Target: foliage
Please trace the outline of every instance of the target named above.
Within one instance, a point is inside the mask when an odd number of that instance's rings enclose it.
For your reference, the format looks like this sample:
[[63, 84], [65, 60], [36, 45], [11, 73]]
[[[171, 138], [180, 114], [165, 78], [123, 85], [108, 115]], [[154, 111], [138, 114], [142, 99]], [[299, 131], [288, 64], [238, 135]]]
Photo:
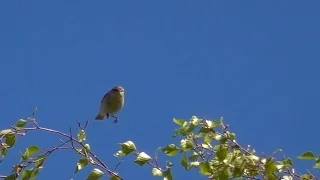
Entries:
[[[176, 138], [180, 138], [180, 144], [169, 144], [163, 148], [159, 148], [156, 152], [160, 151], [168, 156], [168, 158], [179, 158], [181, 166], [187, 171], [193, 169], [197, 169], [207, 179], [215, 179], [220, 180], [241, 178], [242, 179], [265, 179], [272, 180], [283, 179], [287, 180], [294, 179], [319, 179], [309, 172], [301, 175], [294, 172], [292, 159], [287, 157], [278, 158], [280, 150], [276, 150], [271, 156], [261, 156], [257, 155], [255, 150], [249, 146], [245, 148], [237, 142], [235, 133], [230, 132], [228, 126], [224, 124], [222, 117], [219, 121], [202, 119], [193, 116], [189, 121], [178, 119], [172, 121], [179, 126], [172, 137]], [[38, 131], [55, 134], [64, 138], [59, 145], [53, 147], [49, 150], [45, 150], [35, 145], [29, 147], [22, 153], [20, 162], [13, 166], [12, 172], [7, 175], [0, 175], [0, 179], [11, 180], [17, 179], [28, 180], [36, 179], [41, 170], [44, 166], [45, 161], [49, 158], [52, 153], [64, 149], [71, 149], [80, 156], [75, 168], [74, 174], [89, 166], [94, 168], [87, 177], [88, 180], [96, 180], [108, 175], [111, 180], [122, 180], [123, 178], [116, 172], [110, 170], [98, 156], [94, 154], [86, 139], [86, 130], [88, 123], [87, 121], [83, 127], [78, 121], [78, 132], [76, 138], [73, 135], [71, 127], [68, 133], [64, 133], [59, 131], [39, 126], [36, 121], [34, 112], [32, 118], [18, 120], [17, 124], [9, 129], [0, 130], [0, 143], [1, 162], [7, 155], [9, 150], [14, 147], [19, 137], [25, 136], [32, 131]], [[139, 151], [132, 139], [127, 141], [120, 144], [120, 150], [113, 155], [118, 158], [129, 156], [135, 156], [134, 162], [139, 166], [150, 165], [152, 175], [156, 177], [162, 177], [163, 180], [174, 180], [174, 166], [169, 160], [163, 165], [158, 164], [158, 156], [152, 157], [143, 151]], [[319, 170], [320, 168], [320, 157], [311, 152], [305, 152], [297, 159], [313, 161], [315, 164], [313, 168]], [[116, 164], [116, 171], [119, 164]]]

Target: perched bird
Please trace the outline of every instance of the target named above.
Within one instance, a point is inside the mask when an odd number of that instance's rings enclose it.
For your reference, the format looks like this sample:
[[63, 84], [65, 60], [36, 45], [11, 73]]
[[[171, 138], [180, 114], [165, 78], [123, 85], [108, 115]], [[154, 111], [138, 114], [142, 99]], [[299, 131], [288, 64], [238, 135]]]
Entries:
[[114, 123], [116, 123], [118, 122], [118, 118], [114, 116], [117, 113], [121, 110], [124, 105], [124, 88], [120, 86], [115, 86], [115, 87], [105, 94], [101, 102], [99, 114], [96, 116], [95, 120], [103, 120], [109, 118], [110, 116], [114, 118], [115, 118]]

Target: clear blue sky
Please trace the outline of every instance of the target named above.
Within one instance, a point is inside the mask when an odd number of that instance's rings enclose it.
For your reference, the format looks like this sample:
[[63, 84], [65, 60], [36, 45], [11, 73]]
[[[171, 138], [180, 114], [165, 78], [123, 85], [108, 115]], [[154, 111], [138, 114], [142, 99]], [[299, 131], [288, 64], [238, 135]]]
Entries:
[[[67, 132], [70, 126], [76, 128], [76, 121], [85, 121], [94, 118], [98, 110], [100, 101], [106, 91], [116, 85], [123, 85], [126, 93], [126, 103], [123, 111], [119, 114], [120, 122], [114, 125], [111, 121], [91, 122], [88, 131], [88, 140], [95, 153], [112, 169], [120, 161], [111, 155], [119, 149], [117, 143], [129, 140], [134, 141], [139, 149], [152, 155], [157, 147], [178, 141], [171, 138], [176, 126], [172, 122], [173, 117], [189, 119], [193, 115], [214, 119], [223, 117], [237, 135], [240, 143], [244, 145], [250, 144], [260, 153], [269, 154], [281, 147], [290, 156], [294, 158], [307, 150], [319, 153], [320, 146], [317, 142], [319, 134], [320, 71], [319, 50], [320, 46], [319, 1], [299, 1], [295, 0], [267, 1], [121, 1], [71, 1], [9, 0], [0, 2], [0, 58], [1, 130], [15, 124], [17, 119], [28, 117], [36, 106], [39, 108], [38, 121], [41, 126], [52, 128]], [[65, 151], [53, 155], [47, 162], [39, 179], [71, 179], [77, 160], [72, 152]], [[18, 154], [35, 142], [43, 147], [49, 148], [60, 143], [59, 138], [34, 132], [25, 137], [19, 139], [16, 148], [10, 152], [0, 169], [0, 175], [10, 171], [10, 167], [19, 160]], [[150, 167], [139, 168], [132, 162], [133, 158], [127, 158], [120, 166], [119, 173], [126, 179], [152, 179]], [[177, 167], [174, 172], [177, 179], [200, 179], [196, 170], [188, 175], [182, 169]], [[74, 177], [83, 180], [89, 169]], [[312, 164], [296, 163], [303, 170]], [[161, 164], [166, 163], [162, 157]]]

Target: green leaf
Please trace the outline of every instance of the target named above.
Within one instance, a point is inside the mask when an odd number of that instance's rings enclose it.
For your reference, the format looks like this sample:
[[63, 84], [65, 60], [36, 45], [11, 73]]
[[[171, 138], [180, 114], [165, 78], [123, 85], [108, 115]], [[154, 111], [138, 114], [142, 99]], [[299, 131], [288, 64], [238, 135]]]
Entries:
[[191, 124], [195, 126], [198, 126], [200, 124], [201, 120], [202, 119], [198, 119], [196, 116], [192, 116], [191, 120]]
[[235, 167], [233, 171], [233, 178], [237, 178], [242, 177], [242, 176], [244, 173], [244, 168], [239, 167]]
[[206, 144], [211, 146], [211, 139], [209, 135], [205, 135], [204, 140], [204, 141]]
[[151, 157], [144, 152], [140, 152], [142, 153], [139, 153], [135, 161], [134, 162], [141, 166], [142, 166], [147, 163], [151, 160]]
[[186, 133], [189, 133], [195, 130], [200, 123], [201, 121], [201, 119], [199, 119], [195, 116], [192, 116], [190, 123], [188, 123], [189, 126], [187, 128]]
[[16, 180], [17, 178], [16, 179], [16, 174], [14, 174], [16, 173], [12, 174], [6, 177], [4, 180]]
[[153, 176], [160, 177], [164, 176], [163, 175], [162, 171], [157, 168], [153, 168], [152, 171]]
[[87, 166], [89, 162], [88, 158], [82, 158], [81, 160], [80, 158], [78, 162], [74, 173], [76, 173], [83, 169]]
[[201, 147], [205, 148], [206, 149], [210, 149], [211, 147], [210, 143], [209, 145], [205, 143], [200, 145], [202, 146]]
[[220, 126], [222, 124], [219, 122], [214, 121], [206, 120], [205, 123], [205, 127], [209, 128], [211, 130], [215, 129], [215, 128]]
[[173, 119], [174, 123], [175, 123], [180, 126], [186, 126], [187, 124], [185, 120], [181, 120]]
[[22, 159], [25, 161], [29, 159], [29, 157], [39, 152], [40, 150], [40, 148], [36, 146], [30, 146], [30, 147], [26, 149], [25, 153], [22, 155]]
[[220, 140], [220, 144], [226, 144], [228, 142], [228, 138], [224, 136], [222, 136]]
[[209, 162], [205, 161], [207, 162], [201, 162], [200, 165], [200, 172], [201, 174], [206, 176], [210, 176], [212, 173], [211, 166], [210, 168]]
[[258, 176], [259, 174], [259, 170], [257, 166], [255, 165], [247, 165], [246, 168], [247, 172], [248, 170], [248, 175], [251, 176]]
[[314, 178], [309, 174], [305, 174], [301, 176], [301, 179], [304, 180], [314, 180]]
[[314, 166], [314, 168], [319, 169], [320, 169], [320, 157], [318, 157]]
[[312, 152], [308, 151], [309, 152], [306, 152], [302, 155], [297, 157], [298, 159], [305, 160], [315, 160], [316, 158]]
[[92, 172], [91, 170], [91, 172], [86, 180], [97, 180], [101, 178], [104, 174], [102, 171], [96, 168], [95, 169], [94, 168]]
[[33, 169], [27, 169], [29, 170], [25, 170], [22, 174], [22, 180], [30, 180], [32, 176], [33, 172]]
[[293, 163], [291, 159], [290, 158], [286, 158], [288, 159], [285, 159], [279, 163], [281, 164], [285, 167], [283, 168], [288, 168], [293, 166]]
[[116, 157], [122, 157], [128, 155], [124, 153], [120, 150], [121, 151], [119, 151], [113, 155]]
[[9, 149], [5, 146], [2, 146], [1, 149], [1, 155], [3, 159], [7, 154], [8, 150]]
[[77, 134], [79, 142], [83, 142], [86, 141], [86, 134], [84, 130], [79, 130], [81, 131]]
[[90, 151], [90, 145], [89, 144], [85, 144], [83, 149], [79, 150], [78, 151], [82, 152], [79, 154], [83, 153], [85, 157], [86, 157], [90, 156], [88, 154]]
[[39, 173], [39, 168], [34, 168], [36, 169], [31, 169], [25, 170], [22, 174], [22, 180], [35, 180], [37, 177]]
[[42, 166], [44, 162], [47, 157], [46, 155], [41, 155], [39, 156], [35, 159], [36, 163], [36, 167], [41, 167]]
[[9, 148], [13, 147], [16, 142], [16, 136], [13, 134], [11, 134], [7, 136], [5, 142], [7, 144], [8, 148]]
[[37, 169], [34, 169], [32, 174], [31, 179], [34, 180], [36, 179], [40, 171], [40, 168], [35, 168]]
[[223, 148], [221, 148], [216, 152], [216, 156], [219, 161], [221, 162], [226, 159], [226, 158], [228, 154], [228, 150], [227, 149], [222, 147]]
[[227, 133], [228, 136], [232, 141], [236, 139], [236, 134], [234, 133], [230, 133], [228, 130]]
[[266, 177], [267, 180], [278, 180], [279, 179], [276, 174], [272, 173], [271, 174], [267, 174]]
[[166, 147], [161, 150], [167, 155], [170, 156], [174, 156], [179, 153], [180, 149], [178, 147], [177, 148], [175, 144], [171, 144]]
[[109, 178], [111, 179], [109, 180], [122, 180], [117, 176], [113, 176]]
[[266, 164], [265, 165], [265, 172], [268, 176], [268, 174], [272, 174], [273, 172], [277, 171], [276, 162], [272, 160], [267, 160]]
[[200, 162], [196, 161], [192, 162], [190, 162], [190, 169], [191, 167], [196, 168], [200, 166]]
[[136, 147], [134, 143], [132, 141], [128, 141], [120, 144], [123, 152], [124, 153], [128, 155], [129, 154], [132, 152], [136, 151]]
[[216, 141], [220, 141], [223, 137], [223, 136], [218, 134], [214, 134], [213, 137]]
[[197, 152], [193, 152], [193, 154], [187, 158], [191, 161], [197, 161], [200, 157], [198, 153]]
[[88, 152], [90, 152], [90, 148], [91, 149], [89, 144], [85, 144], [84, 147], [87, 151]]
[[16, 124], [16, 129], [19, 130], [23, 129], [28, 122], [28, 121], [23, 119], [19, 119], [17, 125]]
[[230, 169], [228, 168], [223, 168], [223, 169], [219, 171], [218, 175], [218, 179], [221, 180], [228, 180], [231, 175]]
[[182, 139], [180, 143], [180, 145], [183, 151], [186, 152], [191, 150], [194, 149], [194, 146], [191, 140], [186, 139]]
[[127, 141], [123, 143], [120, 143], [120, 145], [122, 149], [123, 150], [118, 151], [115, 155], [117, 157], [121, 157], [126, 156], [135, 151], [136, 151], [136, 147], [134, 143], [131, 141]]
[[170, 169], [169, 169], [163, 173], [164, 178], [162, 179], [165, 180], [173, 180], [174, 177]]
[[185, 136], [188, 134], [188, 127], [186, 126], [182, 127], [180, 129], [176, 130], [175, 135], [174, 133], [173, 137], [176, 137], [180, 135]]
[[210, 132], [211, 131], [210, 128], [205, 127], [201, 127], [200, 131], [198, 132], [206, 134]]
[[181, 160], [181, 164], [185, 169], [187, 172], [190, 168], [190, 164], [189, 164], [187, 159], [186, 156], [187, 155], [184, 155]]
[[0, 133], [0, 139], [5, 138], [10, 135], [14, 135], [15, 133], [10, 129], [3, 129], [5, 130], [1, 130]]

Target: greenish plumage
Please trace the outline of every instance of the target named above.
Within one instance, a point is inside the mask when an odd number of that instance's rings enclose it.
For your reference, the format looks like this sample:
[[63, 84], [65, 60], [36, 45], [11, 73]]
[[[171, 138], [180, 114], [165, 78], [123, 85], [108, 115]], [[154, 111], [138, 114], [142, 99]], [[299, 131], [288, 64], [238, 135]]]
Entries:
[[120, 111], [124, 105], [124, 91], [123, 87], [119, 86], [117, 86], [105, 94], [101, 101], [100, 111], [98, 115], [97, 115], [95, 119], [98, 120], [103, 120], [108, 118], [111, 116], [115, 118], [115, 122], [117, 122], [118, 121], [116, 117], [114, 115]]

